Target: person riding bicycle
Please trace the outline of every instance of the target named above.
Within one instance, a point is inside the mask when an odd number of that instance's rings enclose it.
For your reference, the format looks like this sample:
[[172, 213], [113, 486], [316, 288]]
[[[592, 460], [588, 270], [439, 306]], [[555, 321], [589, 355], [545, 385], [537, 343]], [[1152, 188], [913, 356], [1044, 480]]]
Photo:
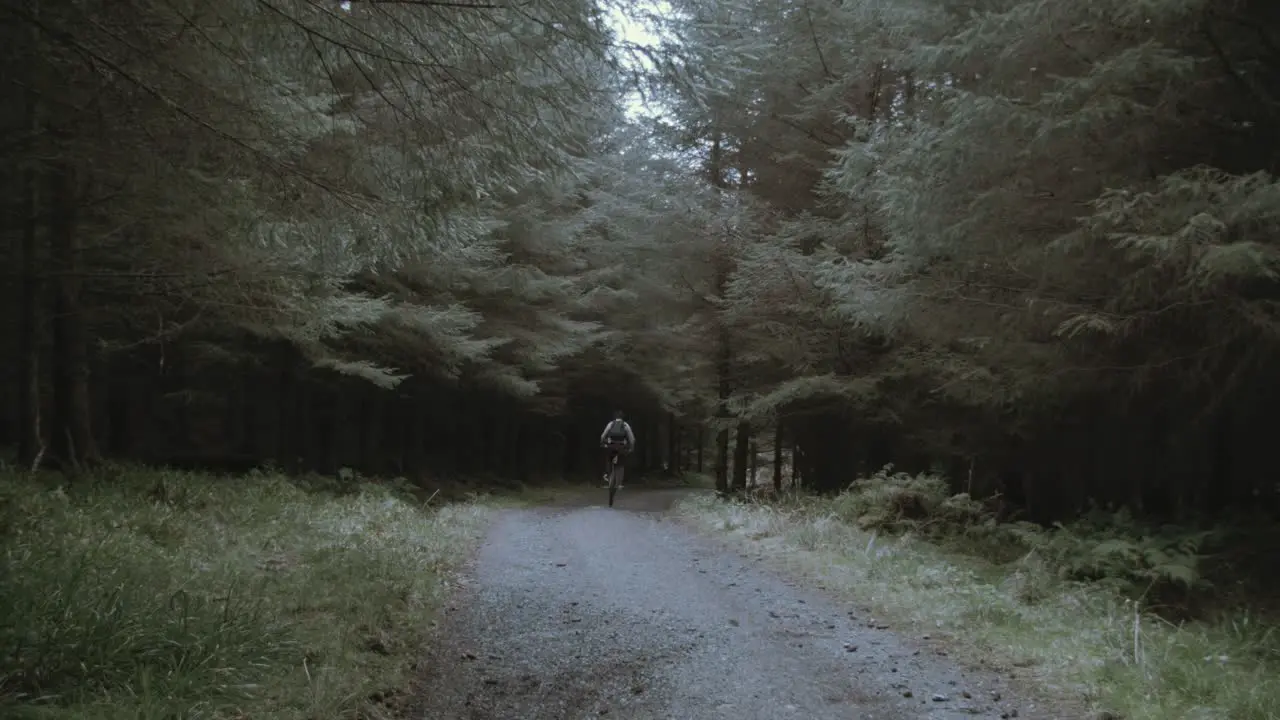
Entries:
[[633, 451], [635, 446], [635, 437], [631, 427], [624, 419], [623, 411], [615, 411], [614, 419], [607, 424], [600, 437], [601, 447], [607, 448], [607, 463], [604, 478], [605, 485], [609, 485], [610, 475], [615, 456], [621, 462], [625, 455]]

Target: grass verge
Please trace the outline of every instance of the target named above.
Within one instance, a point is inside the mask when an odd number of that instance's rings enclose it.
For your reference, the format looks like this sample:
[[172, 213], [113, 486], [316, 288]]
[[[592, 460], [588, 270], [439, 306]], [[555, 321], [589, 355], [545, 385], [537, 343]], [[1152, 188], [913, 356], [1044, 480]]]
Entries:
[[489, 506], [475, 501], [427, 509], [387, 487], [364, 483], [342, 492], [318, 491], [277, 475], [255, 473], [242, 477], [218, 477], [180, 472], [118, 469], [106, 476], [63, 487], [55, 479], [0, 474], [0, 716], [7, 718], [165, 719], [174, 718], [393, 718], [432, 624], [432, 610], [449, 587], [449, 571], [467, 556], [486, 527]]
[[[1172, 623], [1144, 610], [1114, 584], [1068, 580], [1035, 548], [1001, 563], [945, 547], [946, 541], [926, 541], [918, 533], [886, 534], [858, 527], [869, 511], [902, 501], [902, 493], [885, 492], [895, 479], [882, 476], [835, 500], [792, 499], [771, 504], [720, 501], [698, 495], [683, 502], [677, 512], [703, 530], [725, 534], [870, 607], [880, 617], [945, 637], [955, 652], [1000, 666], [1026, 668], [1022, 675], [1057, 697], [1075, 697], [1125, 720], [1277, 720], [1280, 716], [1280, 632], [1243, 611], [1211, 621]], [[1105, 553], [1124, 543], [1103, 539], [1097, 548]]]

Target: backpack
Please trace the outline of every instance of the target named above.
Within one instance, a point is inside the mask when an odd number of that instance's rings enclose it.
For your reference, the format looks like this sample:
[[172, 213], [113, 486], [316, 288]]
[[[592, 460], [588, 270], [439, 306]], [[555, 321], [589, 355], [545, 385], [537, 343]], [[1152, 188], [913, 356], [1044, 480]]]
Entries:
[[607, 433], [607, 438], [612, 442], [627, 442], [626, 423], [622, 420], [614, 420], [609, 427]]

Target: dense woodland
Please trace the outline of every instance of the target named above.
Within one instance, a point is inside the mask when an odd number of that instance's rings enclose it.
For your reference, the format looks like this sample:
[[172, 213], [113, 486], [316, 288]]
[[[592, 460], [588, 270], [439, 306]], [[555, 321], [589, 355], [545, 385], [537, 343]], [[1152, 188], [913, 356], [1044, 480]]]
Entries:
[[[16, 447], [17, 461], [79, 471], [107, 458], [233, 469], [261, 466], [429, 478], [487, 473], [524, 480], [595, 475], [598, 432], [616, 406], [626, 410], [640, 441], [639, 469], [715, 471], [720, 490], [743, 488], [749, 474], [827, 492], [889, 462], [905, 470], [942, 469], [957, 492], [997, 497], [1039, 522], [1069, 517], [1096, 503], [1168, 518], [1280, 504], [1272, 463], [1280, 277], [1280, 183], [1280, 5], [1260, 0], [893, 0], [685, 0], [612, 8], [594, 0], [339, 2], [324, 0], [90, 0], [69, 3], [5, 0], [1, 13], [4, 309], [0, 444]], [[634, 46], [610, 19], [625, 11], [661, 40]]]

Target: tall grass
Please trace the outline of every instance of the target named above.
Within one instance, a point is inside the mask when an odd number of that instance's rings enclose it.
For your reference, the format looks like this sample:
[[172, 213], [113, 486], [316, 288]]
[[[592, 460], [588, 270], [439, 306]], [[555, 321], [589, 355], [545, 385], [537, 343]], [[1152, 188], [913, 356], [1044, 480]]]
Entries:
[[[1128, 720], [1280, 720], [1280, 635], [1274, 626], [1240, 610], [1208, 621], [1172, 623], [1148, 611], [1125, 590], [1135, 580], [1152, 581], [1162, 574], [1185, 581], [1192, 564], [1149, 537], [1120, 541], [1114, 533], [1093, 537], [1067, 527], [1058, 532], [951, 522], [968, 509], [967, 498], [903, 498], [935, 483], [930, 479], [882, 475], [834, 500], [797, 499], [770, 505], [689, 497], [678, 511], [703, 530], [726, 534], [867, 605], [880, 617], [911, 633], [929, 633], [949, 639], [956, 653], [1019, 671], [1053, 695], [1079, 701]], [[1079, 580], [1082, 568], [1094, 573], [1112, 562], [1115, 576]], [[1000, 537], [1000, 552], [975, 554], [975, 548], [992, 548], [991, 537]], [[904, 508], [921, 515], [906, 522]]]
[[466, 555], [484, 529], [487, 508], [474, 502], [425, 511], [403, 496], [371, 484], [349, 494], [309, 491], [281, 476], [257, 473], [244, 477], [216, 477], [178, 472], [126, 469], [67, 487], [51, 479], [0, 473], [0, 716], [16, 718], [365, 718], [390, 717], [432, 623], [432, 610], [446, 589], [448, 571]]

